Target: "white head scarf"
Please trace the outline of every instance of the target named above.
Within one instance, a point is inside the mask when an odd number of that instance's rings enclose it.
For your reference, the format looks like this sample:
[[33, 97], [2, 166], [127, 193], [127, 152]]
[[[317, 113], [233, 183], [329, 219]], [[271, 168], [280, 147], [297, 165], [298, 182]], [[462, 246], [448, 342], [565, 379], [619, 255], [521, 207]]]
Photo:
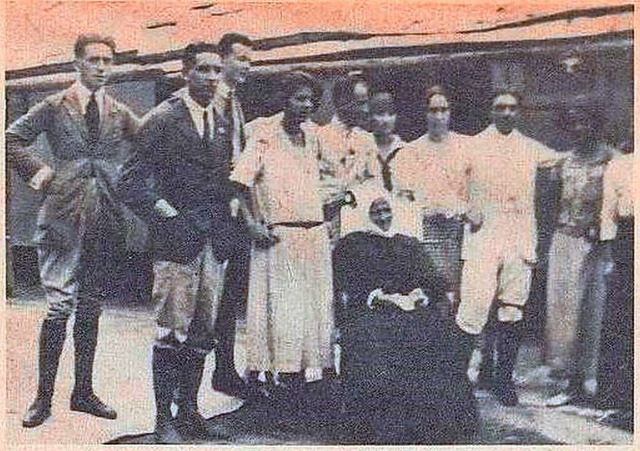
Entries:
[[[341, 211], [341, 233], [343, 237], [350, 233], [357, 232], [368, 232], [388, 236], [400, 234], [412, 237], [417, 237], [421, 226], [420, 213], [414, 202], [386, 190], [382, 185], [381, 180], [371, 179], [358, 185], [352, 189], [357, 205], [343, 207]], [[384, 232], [371, 221], [369, 211], [372, 202], [382, 197], [387, 200], [391, 206], [393, 218], [391, 227], [388, 232]]]

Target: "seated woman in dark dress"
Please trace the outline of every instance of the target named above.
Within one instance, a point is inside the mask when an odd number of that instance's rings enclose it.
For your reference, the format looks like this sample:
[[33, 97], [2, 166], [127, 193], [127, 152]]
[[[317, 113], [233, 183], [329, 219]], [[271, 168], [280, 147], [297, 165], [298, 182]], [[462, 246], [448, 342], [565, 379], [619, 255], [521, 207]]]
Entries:
[[470, 440], [477, 427], [477, 411], [470, 384], [466, 375], [470, 344], [456, 326], [446, 293], [446, 286], [417, 240], [394, 232], [392, 207], [397, 199], [387, 192], [378, 197], [356, 192], [357, 208], [367, 209], [370, 223], [363, 231], [355, 231], [342, 238], [334, 250], [334, 269], [337, 304], [336, 314], [341, 346], [341, 374], [347, 418], [352, 429], [363, 434], [359, 440], [376, 443], [457, 443]]

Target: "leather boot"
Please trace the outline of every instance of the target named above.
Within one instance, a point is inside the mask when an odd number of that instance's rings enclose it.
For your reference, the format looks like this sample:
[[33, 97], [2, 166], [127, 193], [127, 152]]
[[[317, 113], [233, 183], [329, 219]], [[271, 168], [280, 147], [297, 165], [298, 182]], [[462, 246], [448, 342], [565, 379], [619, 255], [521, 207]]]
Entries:
[[493, 388], [493, 391], [499, 403], [505, 406], [515, 406], [519, 403], [513, 380], [513, 375], [519, 347], [519, 334], [517, 328], [517, 323], [507, 323], [505, 322], [498, 325], [498, 331], [496, 345], [497, 354], [496, 371]]
[[[211, 380], [211, 385], [214, 390], [239, 398], [246, 399], [249, 394], [247, 385], [238, 374], [235, 368], [234, 357], [234, 337], [227, 336], [219, 336], [215, 351], [215, 361], [216, 365]], [[227, 324], [225, 334], [235, 334], [235, 327], [228, 326]], [[235, 317], [228, 317], [229, 321], [235, 323]]]
[[71, 396], [71, 400], [70, 407], [72, 411], [84, 412], [101, 418], [110, 419], [117, 419], [117, 412], [102, 402], [93, 392], [93, 367], [97, 343], [99, 322], [99, 312], [89, 314], [77, 313], [74, 328], [75, 368], [75, 386]]
[[250, 395], [249, 387], [247, 385], [237, 373], [233, 365], [225, 364], [225, 357], [217, 358], [223, 353], [216, 352], [216, 367], [212, 376], [211, 385], [214, 390], [235, 397], [243, 399], [247, 399]]
[[184, 430], [186, 434], [201, 437], [206, 437], [208, 430], [206, 420], [198, 411], [198, 393], [201, 383], [204, 369], [205, 355], [196, 351], [189, 349], [180, 350], [179, 359], [180, 363], [179, 370], [179, 380], [178, 411], [176, 417], [176, 422], [180, 428]]
[[490, 390], [493, 383], [495, 367], [495, 363], [496, 329], [495, 324], [489, 324], [489, 327], [486, 327], [482, 337], [482, 342], [480, 350], [481, 356], [481, 360], [478, 377], [477, 388], [481, 390]]
[[23, 419], [22, 425], [27, 428], [31, 428], [41, 425], [51, 414], [51, 404], [60, 356], [63, 348], [66, 335], [66, 320], [52, 319], [45, 319], [42, 324], [40, 333], [39, 346], [39, 369], [37, 397], [28, 409]]
[[157, 442], [166, 444], [182, 442], [182, 438], [175, 427], [171, 410], [171, 407], [175, 391], [178, 386], [179, 376], [179, 364], [178, 351], [172, 348], [165, 348], [154, 346], [152, 357], [152, 367], [153, 381], [156, 409], [156, 418], [155, 433]]
[[215, 328], [217, 337], [217, 344], [215, 348], [215, 369], [212, 376], [211, 384], [213, 389], [231, 396], [246, 399], [250, 395], [248, 386], [238, 374], [235, 367], [234, 356], [236, 329], [236, 305], [242, 299], [246, 299], [247, 294], [246, 277], [248, 277], [248, 251], [239, 253], [229, 260], [229, 265], [226, 270], [223, 295], [218, 309]]

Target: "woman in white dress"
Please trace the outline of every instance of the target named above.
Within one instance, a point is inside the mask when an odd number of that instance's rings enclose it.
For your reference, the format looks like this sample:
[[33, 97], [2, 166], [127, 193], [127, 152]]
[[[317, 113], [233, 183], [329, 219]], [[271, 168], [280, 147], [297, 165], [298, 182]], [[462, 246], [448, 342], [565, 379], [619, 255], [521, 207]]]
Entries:
[[302, 382], [322, 379], [323, 370], [332, 366], [331, 345], [333, 329], [333, 296], [330, 243], [327, 229], [323, 222], [323, 216], [318, 159], [320, 145], [308, 119], [317, 107], [321, 94], [321, 88], [311, 76], [302, 72], [293, 72], [286, 77], [282, 86], [283, 112], [270, 117], [257, 119], [247, 126], [247, 147], [236, 163], [231, 179], [248, 187], [251, 192], [254, 215], [271, 238], [265, 242], [255, 241], [252, 251], [251, 270], [247, 316], [247, 372], [252, 375], [262, 372], [273, 374], [276, 385], [291, 386]]

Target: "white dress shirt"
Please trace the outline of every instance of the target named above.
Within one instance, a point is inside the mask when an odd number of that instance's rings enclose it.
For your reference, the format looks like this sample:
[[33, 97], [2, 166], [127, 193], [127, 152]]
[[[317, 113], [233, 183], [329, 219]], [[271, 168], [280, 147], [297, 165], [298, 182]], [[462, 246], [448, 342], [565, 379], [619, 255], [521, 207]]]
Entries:
[[[80, 108], [80, 112], [84, 115], [86, 114], [86, 109], [89, 102], [92, 94], [90, 90], [79, 81], [73, 85], [71, 89], [74, 89], [78, 100], [78, 104]], [[95, 96], [98, 107], [99, 114], [102, 119], [104, 107], [104, 94], [105, 96], [104, 88], [100, 88], [95, 91]]]
[[[188, 93], [188, 89], [184, 88], [179, 94], [187, 107], [195, 127], [200, 137], [203, 138], [205, 126], [204, 125], [204, 113], [207, 112], [209, 124], [209, 130], [212, 134], [215, 125], [214, 120], [214, 111], [213, 102], [211, 102], [205, 107], [202, 106], [193, 99]], [[209, 140], [213, 138], [213, 136], [209, 136]]]

